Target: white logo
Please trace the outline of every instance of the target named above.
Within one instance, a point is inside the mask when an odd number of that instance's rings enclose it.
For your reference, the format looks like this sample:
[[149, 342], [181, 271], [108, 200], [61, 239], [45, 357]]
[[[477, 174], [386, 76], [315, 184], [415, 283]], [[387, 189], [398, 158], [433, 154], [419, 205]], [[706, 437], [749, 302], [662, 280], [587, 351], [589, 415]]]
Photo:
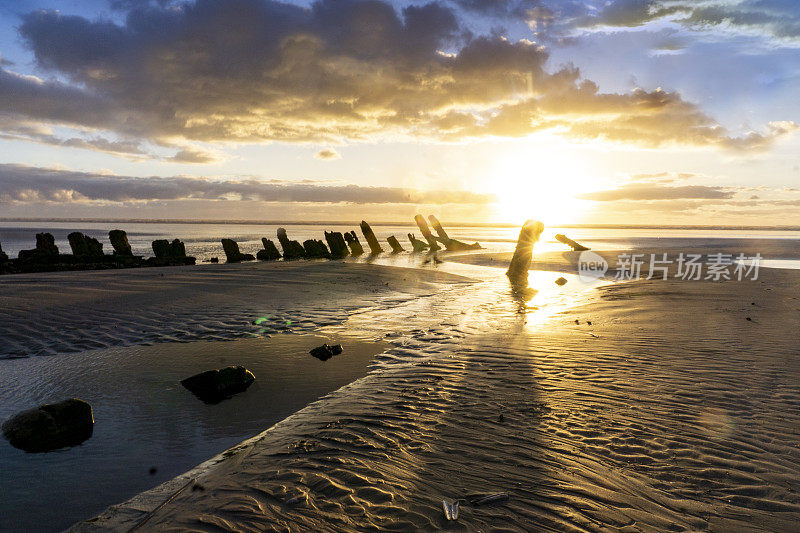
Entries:
[[601, 278], [607, 271], [609, 267], [608, 263], [603, 257], [596, 253], [591, 251], [582, 251], [578, 260], [578, 269], [579, 279], [584, 282], [590, 282]]

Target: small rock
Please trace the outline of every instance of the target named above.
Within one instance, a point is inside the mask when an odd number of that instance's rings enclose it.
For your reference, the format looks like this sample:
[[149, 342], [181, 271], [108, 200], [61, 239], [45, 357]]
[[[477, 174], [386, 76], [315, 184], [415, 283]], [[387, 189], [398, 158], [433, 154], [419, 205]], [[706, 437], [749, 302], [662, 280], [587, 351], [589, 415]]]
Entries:
[[592, 322], [591, 321], [587, 321], [587, 325], [591, 326], [592, 324]]
[[332, 357], [340, 354], [343, 352], [343, 348], [341, 344], [334, 345], [330, 346], [326, 344], [324, 344], [309, 351], [310, 354], [315, 357], [323, 361], [326, 361]]
[[750, 317], [746, 317], [747, 322], [748, 321], [752, 321], [752, 318]]
[[562, 286], [566, 284], [568, 281], [567, 279], [563, 277], [559, 277], [559, 278], [555, 280], [555, 282], [558, 286]]
[[73, 398], [57, 403], [44, 405], [18, 413], [7, 420], [2, 425], [2, 432], [11, 445], [27, 452], [45, 452], [82, 443], [92, 435], [94, 422], [91, 405], [82, 400]]
[[194, 375], [181, 381], [182, 385], [205, 403], [215, 404], [236, 394], [245, 391], [255, 380], [255, 376], [248, 370], [241, 366], [230, 366], [216, 370], [211, 370]]
[[579, 319], [575, 319], [575, 321], [574, 321], [576, 325], [579, 325], [580, 324]]

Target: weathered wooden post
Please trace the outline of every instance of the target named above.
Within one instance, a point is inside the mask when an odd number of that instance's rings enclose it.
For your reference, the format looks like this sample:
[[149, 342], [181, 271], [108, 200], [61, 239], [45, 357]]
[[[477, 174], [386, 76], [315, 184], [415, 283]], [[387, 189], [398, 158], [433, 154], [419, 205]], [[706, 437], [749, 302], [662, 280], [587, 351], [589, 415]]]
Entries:
[[347, 243], [350, 248], [351, 255], [356, 256], [362, 255], [364, 252], [363, 248], [355, 232], [356, 231], [345, 232], [344, 237]]
[[383, 250], [378, 241], [374, 233], [371, 228], [367, 222], [362, 220], [361, 224], [360, 224], [362, 232], [364, 235], [370, 248], [372, 255], [383, 253]]
[[527, 287], [528, 277], [528, 272], [532, 258], [533, 246], [538, 240], [545, 226], [541, 222], [532, 220], [527, 220], [521, 229], [514, 253], [509, 267], [506, 274], [513, 285], [518, 286]]
[[340, 259], [345, 257], [349, 254], [347, 245], [341, 232], [329, 232], [325, 231], [324, 235], [330, 250], [330, 254], [332, 258]]
[[267, 261], [280, 259], [281, 255], [273, 241], [266, 238], [262, 238], [263, 249], [258, 251], [256, 255], [257, 259]]
[[426, 243], [416, 238], [412, 233], [408, 233], [408, 238], [412, 246], [413, 252], [422, 252], [426, 251], [429, 247]]
[[589, 248], [578, 243], [562, 234], [556, 234], [555, 239], [564, 244], [571, 247], [575, 251], [584, 251], [589, 250]]
[[126, 256], [132, 256], [132, 250], [128, 240], [126, 231], [116, 229], [109, 231], [109, 239], [113, 248], [113, 255]]
[[302, 245], [297, 241], [290, 240], [285, 229], [283, 228], [278, 228], [277, 232], [277, 236], [283, 250], [283, 254], [284, 260], [290, 260], [304, 258], [305, 256], [305, 251]]
[[387, 238], [388, 243], [391, 247], [394, 254], [403, 252], [405, 251], [397, 239], [397, 238], [392, 235]]
[[431, 251], [435, 251], [440, 249], [440, 246], [437, 244], [436, 239], [432, 234], [427, 223], [422, 215], [419, 214], [415, 216], [415, 220], [423, 236], [428, 243]]

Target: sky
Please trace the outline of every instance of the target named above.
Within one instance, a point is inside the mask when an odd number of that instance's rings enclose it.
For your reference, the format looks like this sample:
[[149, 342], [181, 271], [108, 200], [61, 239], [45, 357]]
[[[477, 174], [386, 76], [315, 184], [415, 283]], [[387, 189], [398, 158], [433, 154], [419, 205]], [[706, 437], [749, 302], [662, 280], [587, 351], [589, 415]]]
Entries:
[[0, 217], [274, 220], [404, 221], [419, 212], [436, 214], [442, 221], [517, 224], [535, 218], [550, 224], [747, 225], [800, 226], [800, 2], [789, 0], [440, 0], [425, 2], [370, 0], [271, 1], [267, 0], [0, 0]]

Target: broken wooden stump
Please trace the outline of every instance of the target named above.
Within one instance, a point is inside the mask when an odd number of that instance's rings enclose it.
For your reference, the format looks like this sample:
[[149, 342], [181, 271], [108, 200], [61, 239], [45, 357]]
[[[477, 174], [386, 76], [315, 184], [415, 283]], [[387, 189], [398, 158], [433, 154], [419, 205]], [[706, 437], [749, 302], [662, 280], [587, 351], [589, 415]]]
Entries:
[[116, 229], [109, 231], [109, 239], [113, 248], [113, 255], [126, 256], [133, 256], [131, 247], [128, 240], [126, 231]]
[[157, 266], [193, 265], [196, 261], [194, 257], [187, 257], [184, 243], [177, 238], [170, 242], [164, 239], [152, 241], [152, 246], [155, 257], [147, 260], [149, 265]]
[[7, 254], [4, 253], [2, 249], [2, 247], [0, 244], [0, 264], [8, 262], [9, 258], [8, 258]]
[[102, 244], [97, 239], [87, 236], [80, 232], [73, 232], [68, 235], [68, 239], [73, 255], [78, 259], [84, 260], [97, 259], [102, 259], [103, 255]]
[[429, 247], [431, 251], [436, 251], [442, 248], [437, 243], [436, 238], [432, 234], [428, 225], [423, 216], [419, 214], [415, 215], [415, 220], [423, 236], [428, 243]]
[[348, 248], [343, 235], [341, 232], [329, 232], [325, 231], [324, 236], [330, 250], [330, 258], [341, 259], [349, 255]]
[[527, 287], [528, 277], [528, 272], [532, 258], [533, 246], [538, 240], [545, 226], [540, 222], [532, 220], [527, 220], [521, 229], [514, 253], [509, 267], [506, 273], [513, 285]]
[[391, 247], [394, 254], [403, 252], [405, 251], [397, 239], [397, 238], [392, 235], [387, 238], [388, 243]]
[[422, 252], [426, 251], [429, 247], [429, 245], [422, 241], [416, 238], [412, 233], [408, 233], [408, 238], [412, 246], [413, 252]]
[[351, 255], [356, 256], [362, 255], [364, 252], [362, 245], [360, 243], [355, 231], [345, 232], [344, 237], [350, 249]]
[[277, 233], [278, 239], [283, 251], [284, 260], [292, 260], [304, 258], [306, 254], [302, 245], [297, 241], [291, 240], [288, 238], [286, 230], [283, 228], [278, 228]]
[[378, 241], [374, 233], [371, 228], [367, 222], [362, 220], [361, 224], [360, 224], [362, 232], [364, 235], [370, 248], [371, 254], [375, 255], [384, 252]]
[[555, 239], [564, 244], [571, 247], [575, 251], [585, 251], [589, 250], [589, 248], [578, 243], [562, 234], [556, 234]]
[[439, 236], [437, 240], [443, 243], [448, 251], [458, 251], [477, 250], [482, 249], [479, 243], [468, 244], [449, 237], [437, 218], [433, 215], [429, 215], [429, 219], [432, 225]]
[[240, 252], [238, 244], [233, 239], [220, 239], [225, 253], [227, 262], [231, 263], [254, 260], [256, 258], [251, 254], [244, 254]]
[[270, 239], [262, 238], [263, 249], [258, 251], [256, 255], [257, 259], [262, 260], [275, 260], [280, 259], [281, 255], [276, 246]]
[[319, 259], [323, 258], [330, 259], [331, 256], [325, 244], [321, 240], [309, 239], [303, 242], [303, 246], [305, 253], [305, 257], [308, 259]]
[[56, 261], [59, 255], [59, 250], [55, 244], [53, 235], [49, 233], [38, 233], [36, 236], [36, 247], [31, 250], [20, 250], [18, 257], [20, 261], [29, 262], [37, 262], [50, 263]]

